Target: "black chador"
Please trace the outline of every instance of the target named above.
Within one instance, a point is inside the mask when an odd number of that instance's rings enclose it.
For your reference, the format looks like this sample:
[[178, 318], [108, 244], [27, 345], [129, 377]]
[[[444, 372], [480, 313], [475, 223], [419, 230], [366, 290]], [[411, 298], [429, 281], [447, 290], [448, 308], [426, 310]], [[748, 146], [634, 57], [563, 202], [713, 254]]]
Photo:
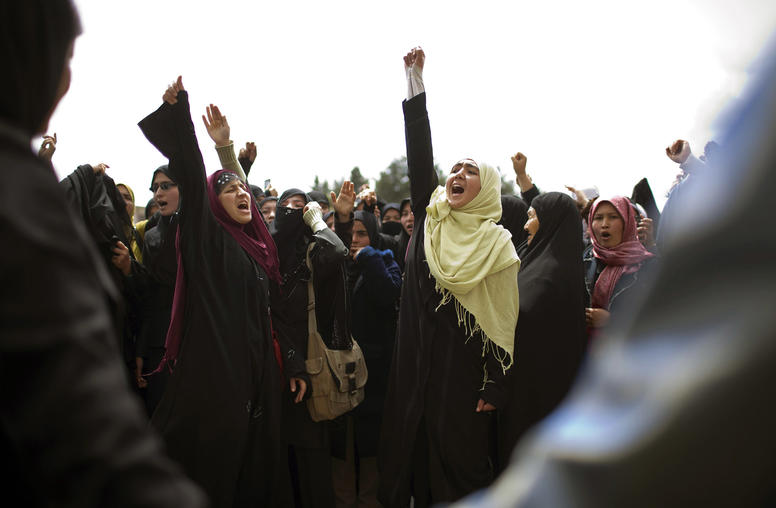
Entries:
[[[211, 208], [213, 184], [206, 181], [204, 165], [191, 121], [187, 92], [180, 91], [176, 105], [165, 104], [139, 123], [145, 135], [169, 160], [169, 173], [180, 188], [181, 200], [179, 219], [179, 251], [184, 277], [179, 269], [167, 355], [171, 350], [170, 338], [177, 321], [180, 335], [179, 352], [164, 395], [151, 420], [164, 437], [170, 455], [183, 466], [187, 474], [205, 489], [213, 506], [289, 506], [290, 490], [286, 466], [287, 454], [281, 443], [281, 376], [273, 349], [269, 316], [269, 277], [261, 263], [251, 256]], [[252, 202], [252, 211], [258, 216], [258, 211]]]

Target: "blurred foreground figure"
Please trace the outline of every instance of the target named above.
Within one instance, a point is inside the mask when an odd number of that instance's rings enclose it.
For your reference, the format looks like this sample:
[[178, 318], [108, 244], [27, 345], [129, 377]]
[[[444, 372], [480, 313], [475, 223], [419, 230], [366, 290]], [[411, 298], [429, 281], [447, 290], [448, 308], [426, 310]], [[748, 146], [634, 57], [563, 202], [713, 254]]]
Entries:
[[697, 175], [675, 213], [665, 244], [665, 257], [651, 288], [628, 319], [613, 320], [610, 332], [592, 352], [589, 363], [569, 399], [518, 447], [511, 466], [489, 490], [471, 496], [455, 506], [477, 507], [536, 506], [773, 506], [776, 501], [776, 317], [776, 230], [772, 223], [772, 198], [776, 183], [776, 56], [772, 53], [768, 68], [729, 124], [720, 153], [707, 172]]
[[51, 166], [31, 151], [32, 137], [46, 131], [50, 116], [70, 85], [70, 63], [74, 41], [81, 29], [77, 14], [70, 0], [4, 0], [0, 5], [0, 59], [4, 67], [0, 88], [0, 275], [3, 289], [0, 298], [0, 484], [4, 506], [123, 507], [203, 507], [203, 495], [161, 452], [159, 441], [153, 437], [123, 374], [108, 307], [117, 303], [118, 294], [80, 219], [73, 215]]

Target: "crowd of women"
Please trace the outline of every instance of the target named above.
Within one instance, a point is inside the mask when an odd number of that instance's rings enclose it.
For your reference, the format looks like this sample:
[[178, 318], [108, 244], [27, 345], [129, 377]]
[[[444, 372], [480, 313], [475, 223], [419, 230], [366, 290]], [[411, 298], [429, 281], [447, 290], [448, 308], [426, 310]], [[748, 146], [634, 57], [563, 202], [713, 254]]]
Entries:
[[[4, 249], [22, 267], [38, 256], [62, 255], [85, 280], [68, 280], [69, 289], [48, 299], [75, 334], [97, 334], [98, 349], [121, 351], [126, 375], [172, 462], [147, 443], [159, 480], [167, 478], [166, 493], [185, 495], [194, 506], [202, 489], [213, 506], [424, 506], [457, 500], [490, 484], [507, 465], [513, 449], [528, 430], [554, 410], [569, 392], [589, 346], [647, 285], [660, 249], [659, 214], [646, 181], [638, 184], [632, 196], [592, 196], [583, 191], [541, 193], [526, 172], [526, 156], [518, 152], [512, 158], [521, 196], [502, 196], [499, 172], [468, 157], [452, 164], [445, 182], [437, 181], [423, 78], [424, 52], [416, 47], [404, 56], [409, 94], [403, 103], [410, 195], [400, 203], [382, 203], [374, 193], [346, 181], [337, 195], [290, 188], [279, 194], [248, 184], [256, 147], [250, 143], [236, 155], [227, 119], [214, 104], [201, 115], [223, 167], [208, 176], [191, 119], [188, 94], [180, 77], [165, 90], [161, 106], [139, 122], [139, 128], [167, 161], [150, 174], [153, 196], [143, 221], [133, 224], [134, 194], [129, 185], [112, 182], [107, 164], [82, 165], [55, 187], [48, 174], [57, 136], [46, 136], [37, 158], [20, 152], [14, 140], [45, 132], [52, 107], [3, 115], [3, 158], [3, 167], [29, 167], [44, 179], [46, 197], [68, 213], [38, 219], [59, 228], [16, 240], [30, 249]], [[307, 402], [313, 394], [308, 347], [311, 321], [328, 349], [340, 352], [361, 348], [368, 371], [364, 400], [349, 412], [330, 420], [313, 419]], [[25, 98], [31, 103], [44, 97], [55, 105], [69, 85], [69, 57], [79, 24], [69, 2], [59, 2], [65, 34], [51, 42], [49, 86]], [[683, 168], [661, 221], [670, 224], [671, 210], [689, 177], [705, 165], [691, 154], [689, 144], [679, 139], [665, 150]], [[136, 413], [123, 423], [144, 440]], [[3, 317], [25, 315], [3, 299]], [[3, 186], [3, 210], [19, 198]], [[29, 304], [37, 295], [19, 294], [16, 306]], [[38, 308], [55, 327], [57, 311]], [[58, 281], [62, 274], [34, 273]], [[86, 320], [92, 307], [101, 319]], [[189, 485], [175, 464], [198, 486]], [[19, 222], [19, 232], [36, 230]], [[27, 451], [14, 449], [20, 461]], [[713, 157], [713, 143], [704, 156]]]

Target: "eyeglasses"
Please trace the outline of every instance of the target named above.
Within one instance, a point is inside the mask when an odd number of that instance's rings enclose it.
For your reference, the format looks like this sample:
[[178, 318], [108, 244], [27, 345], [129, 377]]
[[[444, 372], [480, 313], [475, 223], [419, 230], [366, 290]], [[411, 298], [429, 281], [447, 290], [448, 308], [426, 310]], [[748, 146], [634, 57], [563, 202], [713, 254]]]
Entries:
[[177, 184], [173, 182], [169, 181], [163, 181], [165, 182], [157, 183], [153, 183], [151, 187], [150, 186], [150, 190], [154, 193], [160, 188], [164, 191], [166, 191], [170, 189], [170, 188], [177, 187]]

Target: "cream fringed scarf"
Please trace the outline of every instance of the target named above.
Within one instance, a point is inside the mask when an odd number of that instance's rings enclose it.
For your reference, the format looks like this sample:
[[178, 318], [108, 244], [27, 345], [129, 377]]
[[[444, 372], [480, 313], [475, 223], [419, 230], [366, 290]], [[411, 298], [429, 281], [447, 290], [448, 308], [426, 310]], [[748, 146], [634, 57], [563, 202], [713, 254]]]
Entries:
[[[519, 311], [517, 278], [520, 262], [511, 240], [511, 234], [496, 222], [501, 218], [500, 178], [496, 170], [483, 165], [480, 171], [481, 190], [473, 200], [459, 209], [451, 209], [443, 186], [439, 186], [433, 193], [426, 211], [424, 249], [430, 271], [436, 281], [436, 290], [443, 295], [440, 306], [454, 300], [459, 323], [470, 337], [479, 331], [483, 340], [483, 355], [491, 348], [505, 371], [512, 365], [516, 324]], [[507, 354], [506, 358], [498, 357], [498, 350], [491, 345], [499, 345]]]

